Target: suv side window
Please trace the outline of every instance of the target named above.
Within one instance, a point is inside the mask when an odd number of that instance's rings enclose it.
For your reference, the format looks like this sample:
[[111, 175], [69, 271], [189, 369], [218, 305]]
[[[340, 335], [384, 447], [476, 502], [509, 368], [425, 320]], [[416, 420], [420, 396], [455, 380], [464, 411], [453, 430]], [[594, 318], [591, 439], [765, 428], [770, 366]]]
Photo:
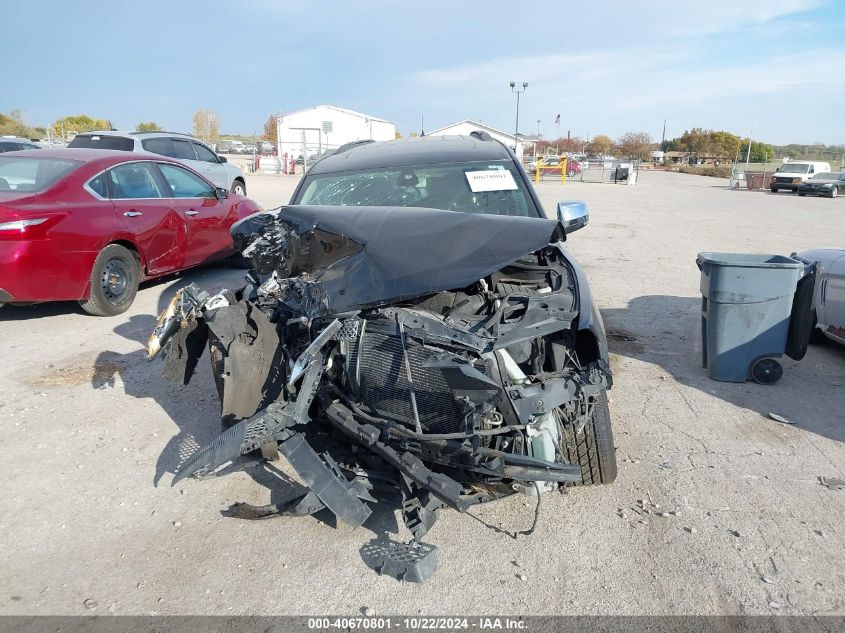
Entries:
[[196, 153], [198, 160], [216, 164], [219, 162], [216, 155], [208, 148], [203, 145], [199, 143], [194, 142], [192, 144]]
[[119, 165], [108, 171], [111, 182], [113, 199], [133, 199], [160, 198], [164, 197], [149, 162], [137, 162]]
[[171, 157], [183, 160], [198, 160], [190, 142], [183, 139], [177, 139], [171, 139], [174, 151]]
[[145, 151], [170, 157], [174, 157], [174, 150], [172, 144], [171, 139], [166, 137], [159, 137], [157, 138], [150, 138], [142, 140], [142, 146]]
[[215, 193], [214, 187], [198, 176], [184, 168], [179, 166], [167, 163], [157, 163], [158, 167], [171, 189], [175, 198], [215, 198]]

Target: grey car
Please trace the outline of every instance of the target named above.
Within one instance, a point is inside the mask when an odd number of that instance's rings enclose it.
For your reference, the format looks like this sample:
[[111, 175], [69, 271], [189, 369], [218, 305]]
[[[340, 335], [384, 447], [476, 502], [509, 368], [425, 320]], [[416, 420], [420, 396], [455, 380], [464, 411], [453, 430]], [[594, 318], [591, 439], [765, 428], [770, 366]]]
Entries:
[[797, 190], [799, 196], [814, 195], [836, 198], [842, 190], [845, 190], [845, 172], [822, 172], [804, 181], [799, 185]]
[[226, 189], [238, 195], [246, 195], [246, 187], [244, 174], [238, 166], [228, 163], [226, 158], [217, 154], [201, 141], [188, 135], [178, 133], [164, 132], [93, 131], [79, 134], [69, 143], [68, 147], [73, 148], [111, 149], [116, 150], [155, 153], [181, 161], [204, 176], [216, 186]]
[[37, 149], [41, 149], [41, 147], [35, 143], [27, 139], [10, 136], [0, 136], [0, 153], [25, 150]]
[[819, 248], [798, 253], [798, 258], [809, 263], [815, 262], [819, 264], [813, 299], [813, 309], [815, 317], [815, 329], [826, 337], [845, 345], [845, 249], [837, 248]]

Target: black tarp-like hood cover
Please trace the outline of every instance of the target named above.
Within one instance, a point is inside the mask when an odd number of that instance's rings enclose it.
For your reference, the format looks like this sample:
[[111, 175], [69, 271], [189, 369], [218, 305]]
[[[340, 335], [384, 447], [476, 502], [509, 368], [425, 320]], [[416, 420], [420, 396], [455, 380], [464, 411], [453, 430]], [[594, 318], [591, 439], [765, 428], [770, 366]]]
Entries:
[[277, 279], [297, 278], [307, 283], [318, 307], [311, 316], [340, 313], [467, 286], [524, 256], [565, 238], [564, 228], [555, 220], [536, 218], [474, 214], [413, 207], [365, 207], [285, 206], [250, 216], [233, 225], [231, 232], [236, 248], [251, 261], [256, 272], [263, 276], [276, 272]]

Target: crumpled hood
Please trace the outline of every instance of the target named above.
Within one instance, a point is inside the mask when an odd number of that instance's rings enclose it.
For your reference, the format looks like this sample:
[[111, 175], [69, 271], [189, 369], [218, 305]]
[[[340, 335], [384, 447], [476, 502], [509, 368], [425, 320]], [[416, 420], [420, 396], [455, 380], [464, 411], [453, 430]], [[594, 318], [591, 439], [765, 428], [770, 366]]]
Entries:
[[298, 278], [307, 283], [317, 309], [311, 316], [339, 313], [467, 286], [527, 254], [564, 239], [566, 233], [556, 220], [509, 216], [480, 215], [423, 208], [383, 207], [286, 206], [253, 215], [233, 225], [231, 231], [235, 245], [261, 276], [276, 274], [277, 279]]

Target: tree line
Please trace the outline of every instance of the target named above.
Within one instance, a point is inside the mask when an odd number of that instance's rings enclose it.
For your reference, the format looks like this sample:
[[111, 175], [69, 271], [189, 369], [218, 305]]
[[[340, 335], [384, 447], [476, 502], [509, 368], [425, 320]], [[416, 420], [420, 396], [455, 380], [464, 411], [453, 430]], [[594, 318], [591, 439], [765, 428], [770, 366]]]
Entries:
[[[628, 132], [615, 139], [601, 133], [587, 140], [578, 136], [555, 139], [541, 139], [537, 144], [538, 154], [561, 153], [603, 156], [613, 155], [622, 158], [649, 160], [654, 149], [683, 152], [693, 160], [712, 159], [726, 161], [745, 160], [748, 152], [748, 141], [727, 131], [692, 128], [680, 136], [657, 144], [647, 132]], [[6, 114], [0, 113], [0, 134], [34, 139], [59, 138], [83, 132], [113, 129], [111, 120], [82, 114], [65, 116], [57, 120], [49, 127], [27, 125], [20, 110], [13, 110]], [[777, 146], [758, 141], [751, 141], [750, 161], [762, 163], [781, 157], [827, 160], [845, 159], [845, 145], [827, 145], [818, 142], [810, 144], [792, 144]], [[208, 141], [220, 138], [220, 117], [215, 111], [203, 109], [194, 112], [192, 119], [194, 136]], [[277, 134], [276, 115], [272, 115], [265, 121], [263, 137], [275, 144]], [[139, 122], [134, 129], [145, 132], [161, 131], [162, 127], [154, 121]]]
[[575, 136], [555, 139], [541, 139], [537, 144], [537, 150], [538, 154], [558, 153], [595, 155], [600, 157], [614, 155], [621, 158], [648, 160], [656, 146], [648, 132], [627, 132], [616, 139], [600, 134], [588, 139]]
[[[57, 119], [50, 127], [36, 126], [31, 126], [26, 123], [20, 110], [13, 110], [6, 114], [0, 113], [0, 136], [8, 135], [31, 139], [63, 138], [84, 132], [114, 130], [110, 119], [93, 117], [88, 115], [70, 115]], [[208, 110], [199, 110], [193, 114], [193, 133], [196, 137], [212, 141], [220, 136], [220, 119], [216, 112]], [[148, 132], [162, 131], [162, 127], [154, 121], [139, 122], [135, 127], [135, 131]]]
[[[713, 159], [726, 161], [743, 160], [748, 156], [748, 140], [726, 131], [718, 130], [707, 130], [700, 128], [693, 128], [685, 131], [680, 137], [664, 141], [659, 148], [665, 152], [670, 151], [679, 151], [685, 153], [695, 160], [704, 159]], [[774, 157], [774, 149], [772, 145], [757, 141], [751, 141], [750, 161], [763, 163], [771, 161]]]

